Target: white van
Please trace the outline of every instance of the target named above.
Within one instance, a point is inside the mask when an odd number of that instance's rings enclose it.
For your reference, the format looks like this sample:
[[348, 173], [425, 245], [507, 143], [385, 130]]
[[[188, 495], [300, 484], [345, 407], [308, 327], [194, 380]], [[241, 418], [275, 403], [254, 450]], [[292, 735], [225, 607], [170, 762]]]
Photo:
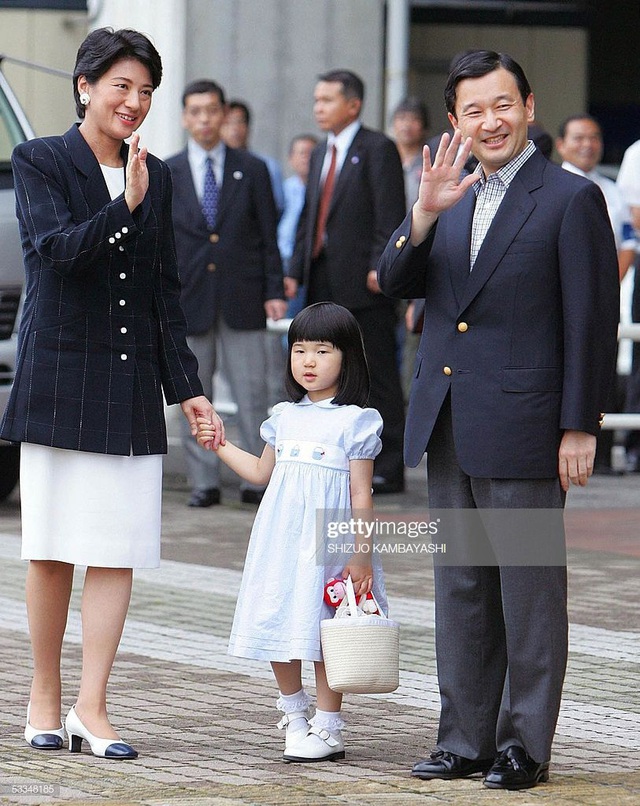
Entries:
[[[17, 219], [15, 213], [15, 204], [10, 157], [15, 145], [35, 135], [0, 69], [0, 419], [4, 412], [15, 374], [17, 335], [24, 271]], [[19, 474], [19, 447], [0, 440], [0, 500], [4, 500], [15, 489]]]

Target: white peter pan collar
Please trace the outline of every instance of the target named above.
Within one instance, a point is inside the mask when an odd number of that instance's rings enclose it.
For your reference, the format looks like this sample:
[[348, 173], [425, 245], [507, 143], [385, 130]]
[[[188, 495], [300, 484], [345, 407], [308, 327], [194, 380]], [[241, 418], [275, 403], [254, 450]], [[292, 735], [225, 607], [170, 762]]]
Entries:
[[298, 405], [315, 405], [322, 408], [332, 408], [337, 406], [332, 402], [332, 398], [327, 398], [320, 401], [312, 401], [306, 393], [305, 395], [298, 403]]

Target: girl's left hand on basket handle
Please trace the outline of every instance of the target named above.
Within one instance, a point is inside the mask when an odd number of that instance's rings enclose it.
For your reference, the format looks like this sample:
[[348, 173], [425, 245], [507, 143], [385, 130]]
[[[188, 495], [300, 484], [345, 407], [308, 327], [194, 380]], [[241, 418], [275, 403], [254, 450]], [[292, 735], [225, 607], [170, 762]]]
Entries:
[[344, 579], [351, 575], [355, 593], [357, 597], [367, 594], [372, 590], [373, 582], [373, 570], [370, 564], [360, 561], [356, 561], [344, 567], [340, 575]]

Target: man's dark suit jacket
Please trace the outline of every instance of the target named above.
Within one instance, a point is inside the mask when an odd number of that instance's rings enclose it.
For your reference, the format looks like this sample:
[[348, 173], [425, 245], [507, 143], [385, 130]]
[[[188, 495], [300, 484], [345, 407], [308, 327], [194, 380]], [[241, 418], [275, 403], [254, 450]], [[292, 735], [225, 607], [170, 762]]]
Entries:
[[[333, 301], [353, 310], [390, 304], [384, 295], [371, 293], [366, 286], [367, 274], [374, 269], [390, 235], [402, 220], [405, 213], [404, 180], [400, 158], [395, 144], [382, 133], [360, 127], [348, 151], [333, 191], [326, 227], [327, 239], [325, 246], [326, 267]], [[317, 146], [312, 153], [304, 207], [299, 221], [295, 247], [288, 273], [308, 287], [311, 265], [316, 222], [321, 191], [320, 178], [327, 145], [326, 140]]]
[[[26, 275], [26, 295], [20, 328], [17, 371], [1, 431], [3, 439], [36, 443], [61, 448], [122, 455], [165, 453], [167, 447], [162, 390], [168, 403], [175, 403], [202, 394], [196, 361], [186, 344], [186, 324], [179, 303], [179, 286], [171, 221], [171, 176], [164, 162], [148, 155], [149, 189], [141, 205], [131, 215], [122, 195], [111, 200], [97, 159], [75, 125], [64, 135], [33, 140], [17, 146], [12, 159]], [[126, 165], [128, 147], [123, 144], [122, 157]]]
[[277, 216], [268, 169], [264, 162], [246, 151], [226, 148], [223, 179], [215, 229], [210, 231], [204, 218], [194, 185], [186, 149], [167, 160], [173, 179], [173, 214], [179, 270], [182, 286], [181, 302], [187, 319], [189, 335], [205, 333], [213, 327], [217, 315], [221, 314], [229, 327], [242, 330], [263, 329], [266, 325], [264, 302], [270, 299], [284, 298], [281, 259], [277, 244]]
[[516, 174], [486, 236], [471, 274], [469, 254], [475, 194], [471, 188], [461, 202], [442, 214], [424, 243], [415, 248], [410, 243], [411, 213], [391, 238], [379, 265], [379, 282], [384, 292], [395, 297], [425, 297], [424, 327], [417, 357], [405, 433], [405, 458], [408, 465], [417, 466], [426, 448], [443, 401], [450, 391], [455, 445], [460, 466], [469, 476], [493, 478], [552, 478], [558, 474], [558, 447], [564, 429], [575, 429], [596, 435], [615, 363], [617, 326], [619, 315], [617, 261], [614, 241], [603, 195], [595, 184], [551, 164], [537, 150]]

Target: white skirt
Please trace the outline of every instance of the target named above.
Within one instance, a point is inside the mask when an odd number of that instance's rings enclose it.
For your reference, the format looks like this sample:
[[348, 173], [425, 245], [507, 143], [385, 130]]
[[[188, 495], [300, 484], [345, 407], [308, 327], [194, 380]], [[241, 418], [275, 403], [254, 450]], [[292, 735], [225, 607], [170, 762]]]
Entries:
[[29, 443], [21, 443], [20, 490], [22, 530], [22, 559], [49, 560], [94, 567], [131, 568], [151, 568], [159, 566], [162, 486], [162, 455], [120, 456], [61, 449]]

